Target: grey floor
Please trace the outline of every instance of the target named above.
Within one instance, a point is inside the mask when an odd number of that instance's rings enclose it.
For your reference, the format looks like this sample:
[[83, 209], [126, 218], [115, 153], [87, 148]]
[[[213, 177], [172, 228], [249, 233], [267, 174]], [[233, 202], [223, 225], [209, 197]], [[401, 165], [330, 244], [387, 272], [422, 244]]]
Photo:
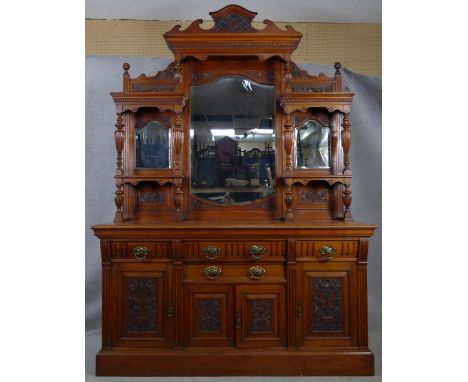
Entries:
[[185, 382], [198, 381], [209, 381], [216, 382], [227, 381], [242, 382], [251, 381], [255, 382], [274, 381], [280, 382], [295, 381], [312, 381], [335, 382], [356, 382], [360, 381], [367, 382], [382, 382], [381, 371], [381, 334], [373, 332], [369, 333], [370, 347], [375, 355], [375, 366], [376, 376], [372, 377], [219, 377], [215, 378], [201, 377], [95, 377], [95, 354], [99, 351], [101, 343], [101, 335], [100, 331], [91, 331], [86, 334], [86, 382], [96, 382], [103, 381], [110, 382], [114, 381], [123, 382], [138, 381], [136, 382], [153, 381], [165, 381], [176, 382], [181, 381]]

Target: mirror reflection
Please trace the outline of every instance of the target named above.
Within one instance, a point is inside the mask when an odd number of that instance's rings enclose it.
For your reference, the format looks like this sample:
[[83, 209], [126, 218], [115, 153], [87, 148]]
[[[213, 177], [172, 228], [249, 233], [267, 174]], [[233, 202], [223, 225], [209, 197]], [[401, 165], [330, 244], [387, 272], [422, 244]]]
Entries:
[[271, 195], [275, 192], [275, 141], [274, 126], [275, 104], [275, 90], [273, 86], [262, 85], [238, 76], [222, 78], [207, 85], [192, 87], [191, 130], [192, 194], [218, 204], [248, 204]]
[[170, 159], [170, 129], [164, 127], [157, 121], [150, 121], [141, 128], [136, 130], [135, 135], [136, 168], [154, 168], [156, 169], [169, 168]]
[[328, 168], [329, 166], [329, 128], [323, 127], [320, 123], [310, 120], [303, 124], [303, 126], [296, 128], [295, 135], [295, 167], [299, 169]]

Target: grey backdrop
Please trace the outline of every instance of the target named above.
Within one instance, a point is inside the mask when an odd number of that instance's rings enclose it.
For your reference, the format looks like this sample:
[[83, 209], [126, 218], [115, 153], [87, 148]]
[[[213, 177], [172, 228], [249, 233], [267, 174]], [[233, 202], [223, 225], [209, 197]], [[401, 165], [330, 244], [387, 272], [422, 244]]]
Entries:
[[[208, 378], [98, 378], [94, 376], [94, 357], [100, 346], [101, 304], [101, 280], [99, 243], [90, 230], [91, 225], [111, 222], [115, 213], [114, 196], [115, 149], [113, 135], [116, 117], [114, 104], [108, 92], [122, 90], [122, 63], [127, 62], [131, 65], [130, 73], [133, 78], [142, 73], [152, 75], [165, 68], [171, 60], [167, 58], [131, 57], [96, 57], [88, 56], [86, 60], [86, 225], [86, 274], [85, 278], [86, 298], [86, 380], [150, 381], [165, 380], [202, 381]], [[370, 240], [368, 280], [369, 302], [369, 345], [375, 354], [376, 376], [370, 378], [354, 377], [307, 377], [302, 380], [339, 381], [381, 381], [381, 201], [381, 79], [357, 74], [344, 69], [343, 76], [345, 89], [355, 93], [351, 110], [352, 137], [351, 158], [351, 166], [353, 177], [351, 188], [353, 200], [351, 206], [353, 217], [357, 221], [379, 225], [374, 237]], [[332, 76], [334, 72], [333, 66], [299, 64], [311, 74], [322, 72]], [[281, 381], [295, 380], [298, 378], [252, 378], [240, 377], [228, 379], [239, 381], [253, 380], [258, 381], [276, 380]]]

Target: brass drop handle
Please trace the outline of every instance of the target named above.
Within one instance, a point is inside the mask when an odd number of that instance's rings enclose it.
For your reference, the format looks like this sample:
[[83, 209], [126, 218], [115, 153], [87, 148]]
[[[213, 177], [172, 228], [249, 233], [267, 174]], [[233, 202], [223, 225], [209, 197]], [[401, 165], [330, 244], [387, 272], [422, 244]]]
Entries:
[[253, 245], [249, 247], [249, 254], [250, 254], [252, 258], [257, 259], [255, 260], [261, 259], [266, 252], [266, 248], [264, 246], [258, 245]]
[[248, 269], [248, 274], [249, 274], [251, 279], [254, 280], [259, 280], [266, 272], [265, 268], [258, 266], [253, 266]]
[[151, 252], [151, 251], [148, 247], [142, 246], [137, 246], [132, 249], [132, 253], [136, 259], [141, 260], [146, 259], [147, 257]]
[[213, 280], [217, 279], [222, 272], [221, 268], [220, 268], [216, 266], [209, 266], [204, 269], [204, 273], [208, 280]]
[[333, 257], [336, 253], [336, 249], [333, 247], [326, 246], [322, 246], [319, 251], [321, 256], [322, 256], [321, 261], [331, 261]]
[[241, 316], [239, 312], [237, 315], [236, 313], [235, 321], [235, 325], [237, 329], [240, 329], [241, 327]]
[[202, 252], [207, 258], [212, 260], [217, 258], [221, 252], [221, 249], [215, 246], [207, 246], [202, 249]]

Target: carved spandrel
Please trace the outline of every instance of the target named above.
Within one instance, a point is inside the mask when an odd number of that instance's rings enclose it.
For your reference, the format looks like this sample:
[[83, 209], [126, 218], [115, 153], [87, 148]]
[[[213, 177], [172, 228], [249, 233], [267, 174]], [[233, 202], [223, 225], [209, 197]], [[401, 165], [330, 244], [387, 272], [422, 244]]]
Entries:
[[139, 278], [127, 280], [127, 329], [130, 331], [136, 331], [140, 332], [157, 330], [156, 322], [157, 290], [155, 281], [151, 279]]
[[220, 300], [199, 300], [198, 303], [199, 316], [198, 321], [198, 329], [201, 331], [220, 331], [220, 318], [221, 314], [220, 311]]
[[269, 333], [273, 332], [273, 300], [269, 299], [253, 299], [249, 301], [250, 318], [249, 316], [249, 331], [252, 333]]
[[316, 332], [331, 331], [343, 331], [343, 287], [341, 278], [312, 278], [312, 331]]

